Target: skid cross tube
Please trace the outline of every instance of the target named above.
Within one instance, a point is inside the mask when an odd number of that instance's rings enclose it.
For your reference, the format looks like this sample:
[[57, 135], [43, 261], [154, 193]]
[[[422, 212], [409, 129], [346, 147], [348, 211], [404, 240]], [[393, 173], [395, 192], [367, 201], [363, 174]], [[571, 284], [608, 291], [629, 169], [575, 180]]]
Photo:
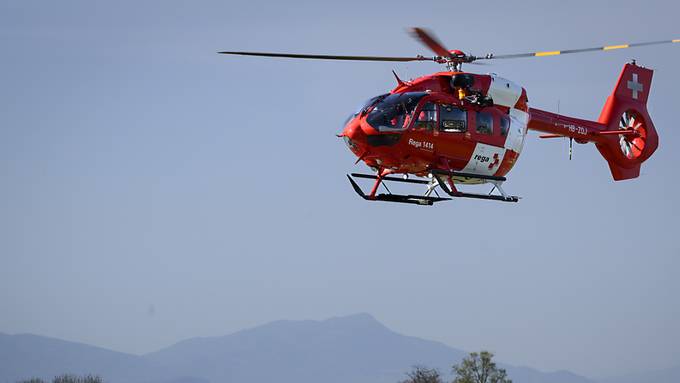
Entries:
[[430, 172], [434, 175], [443, 175], [453, 177], [458, 177], [470, 179], [478, 179], [488, 181], [498, 181], [503, 182], [507, 180], [505, 177], [485, 175], [469, 173], [452, 171], [437, 170], [433, 170]]
[[[467, 173], [455, 172], [451, 172], [435, 170], [432, 173], [440, 187], [449, 195], [453, 197], [469, 198], [491, 200], [506, 202], [518, 202], [520, 197], [507, 195], [501, 186], [501, 184], [507, 179], [504, 177], [482, 175], [478, 175]], [[463, 177], [469, 179], [478, 179], [495, 185], [490, 194], [482, 194], [462, 192], [458, 190], [453, 182], [452, 177]], [[497, 195], [491, 194], [494, 190], [498, 190], [501, 195]]]
[[[424, 184], [429, 184], [430, 182], [425, 180], [413, 179], [406, 179], [395, 177], [386, 176], [381, 178], [382, 180], [387, 181], [401, 182], [405, 183]], [[375, 175], [371, 175], [356, 173], [351, 173], [351, 177], [370, 179], [375, 179], [379, 178]]]
[[[416, 180], [406, 180], [394, 177], [379, 177], [370, 175], [358, 174], [354, 174], [350, 175], [346, 175], [356, 193], [365, 200], [370, 201], [380, 201], [405, 203], [430, 206], [437, 202], [451, 200], [451, 198], [414, 195], [404, 195], [388, 193], [389, 194], [366, 195], [352, 177], [372, 179], [384, 181], [403, 182]], [[421, 182], [405, 182], [408, 183], [428, 183], [426, 180]]]

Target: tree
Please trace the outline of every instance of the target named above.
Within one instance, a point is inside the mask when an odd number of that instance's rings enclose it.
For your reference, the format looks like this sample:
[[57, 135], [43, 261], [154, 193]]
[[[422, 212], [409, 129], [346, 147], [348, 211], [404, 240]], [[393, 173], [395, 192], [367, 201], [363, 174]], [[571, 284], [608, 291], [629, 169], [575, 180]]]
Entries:
[[75, 375], [64, 374], [56, 377], [53, 379], [52, 383], [101, 383], [103, 382], [101, 377], [92, 375], [77, 376]]
[[464, 358], [460, 364], [453, 366], [453, 371], [456, 376], [452, 383], [513, 383], [508, 377], [505, 370], [498, 368], [492, 360], [493, 354], [487, 351], [481, 351], [480, 353], [472, 352], [468, 357]]
[[[89, 375], [80, 376], [68, 374], [65, 374], [54, 377], [51, 383], [104, 383], [101, 377], [94, 375]], [[16, 383], [47, 383], [40, 378], [31, 378], [24, 380], [19, 381]]]
[[439, 372], [435, 369], [431, 369], [421, 366], [415, 366], [411, 372], [407, 373], [408, 379], [401, 383], [443, 383], [440, 376]]

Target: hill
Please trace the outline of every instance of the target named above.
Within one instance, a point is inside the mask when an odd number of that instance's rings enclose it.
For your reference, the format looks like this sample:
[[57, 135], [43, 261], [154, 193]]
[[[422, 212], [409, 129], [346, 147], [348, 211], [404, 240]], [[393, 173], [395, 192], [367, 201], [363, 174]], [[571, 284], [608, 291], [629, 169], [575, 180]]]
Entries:
[[645, 383], [649, 382], [660, 383], [676, 383], [680, 382], [680, 366], [678, 366], [673, 368], [644, 372], [608, 378], [599, 380], [598, 383]]
[[[449, 374], [452, 364], [459, 362], [467, 353], [438, 342], [402, 335], [389, 329], [367, 313], [318, 321], [277, 321], [224, 336], [187, 339], [158, 351], [141, 356], [112, 351], [88, 345], [33, 335], [0, 335], [0, 382], [13, 382], [21, 378], [40, 377], [48, 379], [60, 373], [97, 374], [114, 383], [207, 383], [238, 382], [261, 383], [276, 381], [311, 383], [322, 381], [326, 383], [395, 383], [402, 380], [413, 365], [424, 365], [440, 369], [442, 373]], [[515, 383], [593, 383], [586, 378], [564, 371], [546, 373], [531, 368], [503, 365]]]
[[159, 377], [158, 370], [147, 360], [139, 356], [117, 352], [83, 344], [30, 334], [8, 335], [0, 333], [0, 382], [12, 382], [30, 377], [40, 377], [47, 379], [63, 373], [85, 374], [92, 373], [122, 382], [131, 382]]

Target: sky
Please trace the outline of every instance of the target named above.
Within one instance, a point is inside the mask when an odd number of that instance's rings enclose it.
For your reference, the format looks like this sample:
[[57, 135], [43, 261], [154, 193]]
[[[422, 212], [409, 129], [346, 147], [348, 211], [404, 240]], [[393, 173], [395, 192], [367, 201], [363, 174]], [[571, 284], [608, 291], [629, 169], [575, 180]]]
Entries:
[[431, 28], [448, 47], [478, 55], [565, 49], [680, 37], [676, 19], [680, 6], [670, 1], [497, 2], [321, 1], [61, 1], [1, 0], [0, 15], [0, 333], [36, 333], [141, 355], [189, 337], [223, 335], [278, 319], [320, 319], [366, 311], [397, 332], [443, 342], [465, 350], [491, 349], [500, 361], [547, 370], [566, 369], [592, 378], [680, 365], [677, 347], [680, 342], [680, 244], [677, 240], [679, 208], [676, 148], [680, 143], [677, 126], [680, 44], [608, 52], [507, 61], [468, 70], [497, 73], [526, 87], [531, 106], [587, 119], [596, 119], [623, 66], [631, 58], [655, 70], [648, 108], [660, 137], [659, 149], [643, 166], [639, 179], [614, 183], [605, 162], [592, 145], [576, 145], [570, 162], [566, 140], [541, 140], [532, 132], [504, 190], [524, 198], [516, 204], [461, 199], [431, 207], [365, 202], [354, 194], [344, 174], [364, 170], [337, 136], [346, 117], [366, 99], [394, 88], [393, 68], [404, 79], [441, 70], [436, 64], [309, 61], [220, 56], [220, 49], [356, 55], [431, 55], [405, 32], [411, 26]]

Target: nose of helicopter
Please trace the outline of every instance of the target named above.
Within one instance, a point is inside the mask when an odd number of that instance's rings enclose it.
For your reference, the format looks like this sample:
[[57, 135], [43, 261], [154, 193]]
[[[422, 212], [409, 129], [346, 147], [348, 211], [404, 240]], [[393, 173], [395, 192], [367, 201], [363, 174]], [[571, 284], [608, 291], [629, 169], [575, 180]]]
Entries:
[[368, 123], [366, 117], [362, 116], [356, 116], [347, 122], [342, 132], [339, 136], [342, 137], [348, 147], [353, 154], [358, 157], [357, 163], [362, 160], [370, 167], [387, 166], [397, 166], [395, 162], [393, 147], [399, 141], [401, 134], [396, 132], [392, 132], [383, 134]]
[[366, 145], [366, 134], [362, 128], [361, 119], [357, 117], [350, 120], [346, 125], [341, 135], [349, 148], [352, 152], [358, 156], [361, 156], [364, 149]]

